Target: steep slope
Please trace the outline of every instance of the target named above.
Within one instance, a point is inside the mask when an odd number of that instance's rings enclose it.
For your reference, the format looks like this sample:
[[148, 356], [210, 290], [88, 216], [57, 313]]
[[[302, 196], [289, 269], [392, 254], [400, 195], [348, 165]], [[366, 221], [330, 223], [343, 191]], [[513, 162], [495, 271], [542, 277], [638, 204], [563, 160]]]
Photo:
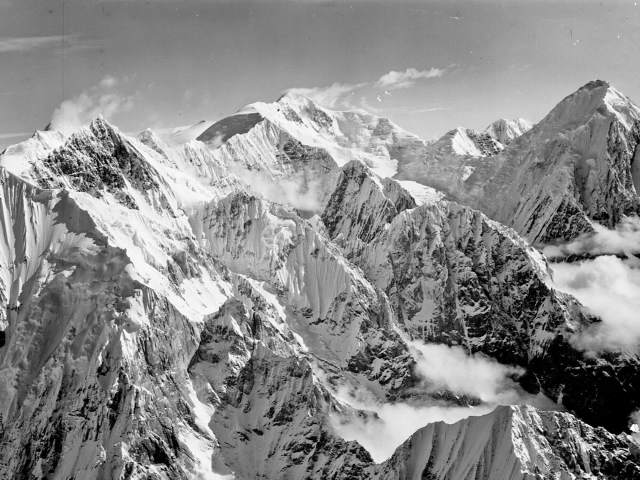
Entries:
[[6, 148], [2, 153], [2, 162], [12, 171], [19, 171], [28, 167], [36, 159], [44, 156], [64, 143], [65, 139], [64, 135], [59, 132], [46, 130], [44, 131], [36, 131], [31, 137], [24, 141]]
[[[387, 294], [398, 322], [411, 337], [429, 341], [463, 346], [470, 351], [481, 351], [505, 363], [526, 366], [529, 372], [521, 381], [526, 388], [536, 393], [540, 390], [587, 421], [618, 431], [625, 429], [628, 417], [638, 406], [633, 397], [640, 388], [640, 361], [637, 355], [583, 352], [571, 342], [573, 337], [596, 322], [573, 298], [552, 288], [545, 258], [511, 230], [491, 220], [479, 212], [452, 202], [441, 200], [417, 206], [405, 197], [387, 194], [391, 180], [380, 181], [362, 164], [354, 162], [345, 166], [337, 187], [322, 216], [330, 237], [343, 248], [347, 257], [361, 267], [366, 277]], [[588, 385], [577, 380], [586, 376], [591, 379]]]

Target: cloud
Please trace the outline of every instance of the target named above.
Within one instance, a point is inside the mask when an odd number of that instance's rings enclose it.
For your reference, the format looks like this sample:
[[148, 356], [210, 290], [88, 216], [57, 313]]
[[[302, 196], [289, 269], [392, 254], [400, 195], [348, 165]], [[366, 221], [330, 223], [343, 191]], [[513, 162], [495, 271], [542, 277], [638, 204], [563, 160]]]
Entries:
[[300, 210], [318, 213], [323, 209], [323, 197], [327, 194], [323, 190], [323, 185], [325, 181], [322, 177], [314, 178], [303, 172], [284, 178], [272, 179], [259, 172], [246, 169], [237, 168], [232, 171], [242, 182], [246, 184], [251, 192], [272, 202], [287, 205]]
[[636, 351], [640, 343], [640, 282], [640, 260], [634, 257], [623, 259], [611, 255], [607, 255], [575, 263], [552, 263], [552, 278], [557, 288], [573, 295], [593, 313], [601, 318], [602, 322], [594, 324], [576, 336], [573, 341], [577, 347], [587, 350], [600, 351], [600, 350], [613, 351], [627, 350]]
[[106, 75], [99, 83], [99, 87], [107, 89], [109, 88], [113, 88], [118, 85], [118, 80], [114, 77], [110, 75]]
[[484, 402], [504, 404], [517, 403], [521, 394], [513, 378], [521, 375], [525, 372], [522, 368], [501, 364], [491, 358], [480, 354], [468, 355], [462, 347], [439, 344], [427, 344], [419, 342], [411, 342], [410, 346], [415, 352], [414, 356], [417, 362], [416, 373], [424, 379], [431, 391], [445, 390], [457, 394], [467, 395], [479, 399]]
[[441, 421], [448, 423], [454, 423], [470, 416], [482, 415], [491, 411], [495, 406], [483, 405], [475, 407], [457, 406], [434, 402], [430, 404], [414, 405], [407, 403], [379, 403], [367, 393], [362, 391], [356, 392], [342, 388], [335, 394], [338, 399], [352, 408], [363, 411], [356, 415], [331, 415], [330, 421], [337, 434], [348, 441], [355, 440], [369, 452], [375, 462], [379, 463], [388, 459], [400, 445], [410, 437], [417, 430], [430, 423]]
[[635, 440], [636, 442], [640, 442], [640, 410], [633, 412], [630, 416], [630, 427], [631, 435]]
[[549, 245], [543, 249], [543, 253], [550, 258], [556, 259], [572, 255], [578, 255], [587, 254], [592, 255], [615, 254], [628, 256], [632, 254], [640, 251], [640, 219], [636, 216], [630, 216], [622, 219], [615, 229], [610, 229], [598, 224], [593, 225], [595, 232], [586, 234], [569, 243], [561, 245]]
[[373, 105], [367, 100], [365, 96], [361, 96], [359, 102], [359, 107], [374, 114], [388, 114], [392, 113], [409, 115], [414, 114], [419, 114], [436, 112], [449, 110], [448, 108], [439, 106], [433, 107], [418, 107], [418, 108], [411, 106], [385, 107], [378, 107]]
[[513, 379], [523, 373], [522, 368], [500, 364], [491, 358], [481, 355], [469, 355], [460, 347], [409, 341], [410, 351], [416, 361], [416, 372], [422, 380], [422, 386], [428, 393], [445, 392], [473, 397], [479, 401], [479, 405], [471, 406], [431, 399], [411, 402], [385, 403], [379, 401], [370, 393], [361, 389], [356, 391], [343, 386], [335, 392], [336, 398], [353, 409], [364, 411], [355, 413], [349, 408], [331, 417], [332, 426], [340, 436], [347, 440], [355, 440], [368, 450], [375, 462], [381, 462], [389, 458], [397, 447], [417, 430], [430, 423], [441, 421], [451, 424], [468, 417], [486, 414], [498, 405], [527, 403], [543, 409], [559, 409], [560, 407], [542, 395], [533, 396], [525, 392]]
[[[574, 296], [588, 309], [602, 320], [576, 335], [574, 341], [577, 347], [585, 350], [602, 351], [621, 351], [637, 349], [640, 345], [640, 318], [637, 313], [640, 309], [640, 260], [633, 254], [640, 252], [640, 219], [634, 216], [624, 218], [613, 230], [594, 223], [594, 232], [583, 235], [571, 242], [565, 244], [548, 246], [543, 249], [544, 255], [557, 261], [551, 264], [552, 277], [556, 287]], [[580, 256], [586, 259], [569, 263], [560, 262], [570, 256]]]
[[359, 108], [352, 101], [354, 94], [361, 96], [365, 91], [382, 90], [382, 92], [375, 92], [373, 97], [382, 102], [382, 95], [391, 96], [391, 90], [411, 87], [420, 80], [440, 77], [445, 74], [446, 69], [436, 68], [421, 70], [414, 68], [408, 68], [404, 71], [390, 71], [374, 81], [355, 83], [334, 83], [328, 86], [307, 88], [291, 88], [282, 93], [297, 94], [305, 96], [317, 103], [328, 108]]
[[0, 140], [6, 139], [10, 139], [20, 137], [25, 137], [30, 135], [34, 132], [16, 132], [10, 133], [12, 132], [8, 132], [4, 133], [0, 133]]
[[404, 71], [395, 71], [393, 70], [380, 77], [376, 83], [377, 87], [389, 90], [407, 88], [411, 87], [419, 80], [437, 78], [443, 76], [445, 72], [445, 69], [436, 68], [432, 68], [424, 70], [419, 70], [415, 68], [408, 68]]
[[286, 93], [296, 94], [305, 96], [311, 99], [315, 102], [323, 106], [330, 108], [335, 108], [344, 104], [345, 98], [360, 89], [366, 87], [368, 83], [347, 84], [343, 83], [333, 83], [332, 85], [325, 87], [303, 88], [293, 88], [286, 91]]
[[4, 37], [0, 38], [0, 53], [15, 52], [19, 52], [23, 53], [32, 50], [50, 48], [63, 48], [65, 49], [78, 47], [79, 35], [73, 34], [68, 35], [39, 36], [17, 37]]
[[93, 119], [101, 115], [108, 119], [118, 113], [130, 110], [133, 105], [133, 97], [121, 95], [113, 90], [119, 83], [115, 77], [105, 76], [98, 84], [82, 92], [77, 96], [62, 102], [55, 110], [52, 115], [51, 124], [52, 129], [68, 134], [87, 124]]

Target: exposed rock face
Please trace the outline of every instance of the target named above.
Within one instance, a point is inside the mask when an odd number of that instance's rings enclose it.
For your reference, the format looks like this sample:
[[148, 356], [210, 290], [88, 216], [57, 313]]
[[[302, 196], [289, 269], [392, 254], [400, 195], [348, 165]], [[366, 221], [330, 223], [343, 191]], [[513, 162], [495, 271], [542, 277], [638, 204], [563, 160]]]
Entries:
[[[578, 232], [606, 210], [607, 222], [635, 207], [635, 113], [630, 114], [624, 100], [599, 84], [588, 87], [603, 94], [608, 108], [574, 107], [587, 113], [574, 125], [568, 119], [577, 116], [567, 105], [521, 137], [498, 126], [483, 134], [459, 128], [432, 145], [382, 119], [362, 112], [333, 112], [291, 94], [272, 104], [255, 103], [232, 118], [163, 136], [147, 130], [135, 140], [100, 118], [68, 137], [43, 131], [0, 156], [0, 461], [0, 478], [173, 479], [435, 478], [439, 479], [638, 478], [638, 445], [630, 436], [613, 434], [582, 421], [621, 432], [640, 401], [640, 367], [634, 354], [585, 355], [571, 345], [571, 336], [594, 321], [574, 299], [551, 288], [545, 258], [514, 231], [470, 207], [443, 199], [444, 194], [424, 185], [442, 182], [450, 195], [480, 206], [490, 191], [483, 178], [516, 179], [532, 165], [528, 145], [553, 145], [544, 138], [570, 138], [565, 154], [583, 140], [596, 161], [573, 171], [582, 194], [562, 196], [563, 209], [526, 187], [521, 193], [537, 199], [540, 218], [558, 214]], [[540, 390], [573, 413], [539, 411], [532, 407], [500, 407], [487, 416], [470, 418], [452, 425], [435, 423], [418, 430], [389, 460], [376, 465], [365, 448], [336, 434], [331, 417], [369, 415], [350, 406], [337, 393], [342, 385], [368, 393], [378, 402], [425, 401], [434, 397], [416, 373], [409, 338], [454, 345], [529, 369], [520, 382], [532, 391]], [[532, 219], [529, 238], [565, 237], [566, 223]], [[567, 154], [549, 165], [548, 176], [577, 157]], [[454, 161], [424, 163], [434, 151]], [[503, 199], [496, 217], [517, 207]], [[314, 204], [299, 204], [297, 196], [313, 196]], [[393, 180], [399, 167], [401, 176], [414, 169], [416, 176]], [[455, 396], [447, 391], [437, 393], [439, 402]], [[599, 132], [610, 140], [600, 152]], [[457, 405], [480, 401], [456, 396]], [[272, 190], [291, 186], [294, 196]]]
[[[490, 220], [479, 211], [443, 200], [416, 206], [386, 195], [393, 180], [378, 181], [362, 163], [347, 164], [323, 215], [329, 236], [344, 249], [348, 258], [361, 267], [366, 277], [387, 294], [399, 322], [411, 337], [451, 345], [461, 345], [470, 351], [481, 351], [505, 363], [527, 366], [529, 373], [524, 384], [527, 388], [539, 388], [589, 422], [619, 431], [625, 428], [629, 414], [638, 407], [634, 393], [640, 386], [637, 356], [622, 354], [605, 354], [598, 356], [583, 353], [572, 344], [571, 337], [595, 322], [573, 298], [552, 288], [546, 262], [542, 256], [509, 228]], [[606, 405], [616, 405], [606, 414], [597, 413]], [[591, 379], [588, 384], [578, 381], [586, 376]]]
[[[566, 414], [558, 412], [539, 411], [531, 407], [500, 407], [488, 415], [470, 418], [451, 425], [440, 423], [431, 424], [419, 430], [397, 450], [393, 457], [378, 469], [376, 478], [387, 479], [430, 479], [437, 480], [454, 479], [531, 480], [553, 478], [568, 478], [634, 479], [640, 477], [640, 469], [637, 464], [638, 452], [637, 446], [625, 435], [616, 436], [589, 426]], [[606, 451], [601, 448], [603, 442], [607, 445]]]
[[293, 325], [305, 340], [304, 344], [316, 355], [330, 363], [365, 376], [371, 381], [377, 382], [392, 395], [412, 384], [411, 366], [413, 361], [391, 323], [391, 313], [385, 297], [375, 290], [359, 271], [344, 259], [337, 248], [293, 213], [280, 207], [270, 206], [252, 196], [237, 194], [207, 207], [201, 217], [193, 217], [195, 235], [202, 238], [201, 245], [216, 258], [221, 259], [231, 270], [269, 284], [278, 292], [289, 311], [281, 321]]
[[126, 191], [128, 185], [142, 192], [159, 189], [158, 174], [142, 157], [140, 153], [103, 119], [99, 118], [91, 123], [87, 129], [74, 135], [61, 147], [56, 149], [35, 165], [34, 172], [39, 184], [44, 187], [50, 186], [67, 187], [96, 196], [105, 190], [115, 195], [123, 204], [132, 208], [137, 208], [136, 203]]

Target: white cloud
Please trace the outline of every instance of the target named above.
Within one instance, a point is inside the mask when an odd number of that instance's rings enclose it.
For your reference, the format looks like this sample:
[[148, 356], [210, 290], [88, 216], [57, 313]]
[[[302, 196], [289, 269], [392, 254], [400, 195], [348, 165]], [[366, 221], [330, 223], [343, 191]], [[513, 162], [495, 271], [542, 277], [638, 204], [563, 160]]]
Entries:
[[411, 342], [410, 346], [414, 349], [417, 362], [416, 373], [422, 377], [431, 391], [445, 390], [453, 393], [471, 396], [486, 402], [505, 404], [517, 402], [520, 396], [519, 389], [512, 378], [523, 374], [525, 370], [521, 368], [502, 364], [489, 357], [480, 354], [468, 355], [462, 347], [439, 344], [426, 344], [419, 342]]
[[599, 317], [602, 321], [591, 326], [574, 338], [577, 347], [587, 350], [623, 351], [637, 349], [640, 345], [640, 261], [632, 254], [640, 252], [640, 219], [635, 216], [624, 218], [613, 230], [594, 223], [594, 231], [566, 244], [544, 247], [545, 256], [559, 260], [572, 255], [582, 255], [588, 257], [597, 257], [570, 263], [551, 263], [552, 276], [557, 288], [573, 295], [594, 314]]
[[358, 108], [351, 100], [356, 93], [361, 94], [368, 90], [370, 94], [372, 89], [381, 89], [383, 92], [376, 92], [373, 97], [382, 103], [382, 95], [391, 96], [391, 90], [411, 87], [419, 80], [434, 78], [444, 75], [446, 69], [434, 68], [423, 70], [419, 70], [415, 68], [409, 68], [404, 71], [391, 71], [381, 76], [378, 80], [358, 83], [334, 83], [330, 86], [306, 88], [292, 88], [285, 91], [285, 93], [297, 94], [305, 96], [317, 103], [328, 108]]
[[[78, 43], [80, 38], [79, 35], [73, 34], [67, 35], [38, 36], [18, 37], [4, 37], [0, 38], [0, 53], [15, 52], [19, 52], [23, 53], [31, 50], [49, 48], [63, 48], [66, 50], [70, 48], [75, 48], [82, 45]], [[86, 45], [90, 46], [88, 42]]]
[[302, 95], [311, 99], [315, 102], [323, 106], [330, 108], [336, 108], [344, 104], [346, 97], [352, 94], [356, 91], [367, 86], [368, 83], [347, 84], [343, 83], [334, 83], [326, 87], [300, 88], [292, 88], [285, 91], [288, 93]]
[[371, 104], [364, 95], [359, 98], [359, 107], [371, 113], [378, 115], [395, 113], [408, 115], [428, 113], [444, 111], [448, 109], [445, 107], [420, 107], [408, 106], [388, 107], [384, 106], [378, 107]]
[[475, 407], [457, 406], [434, 402], [422, 405], [413, 405], [406, 403], [384, 404], [378, 402], [365, 392], [351, 392], [346, 389], [342, 389], [337, 392], [338, 399], [353, 408], [367, 413], [358, 415], [344, 416], [335, 415], [331, 417], [331, 423], [337, 434], [348, 441], [354, 440], [361, 444], [371, 455], [375, 462], [382, 462], [386, 460], [392, 455], [396, 448], [409, 438], [415, 431], [430, 423], [441, 421], [448, 423], [454, 423], [467, 417], [485, 414], [491, 411], [495, 407], [490, 405], [483, 405]]
[[53, 112], [50, 127], [67, 135], [85, 125], [95, 118], [101, 115], [108, 119], [112, 117], [117, 113], [129, 110], [133, 105], [133, 97], [125, 96], [112, 90], [120, 83], [115, 77], [105, 76], [98, 84], [82, 92], [77, 96], [62, 102]]
[[551, 245], [544, 248], [543, 253], [550, 258], [559, 258], [571, 255], [590, 254], [590, 255], [617, 254], [629, 255], [640, 250], [640, 218], [633, 216], [624, 218], [614, 229], [609, 229], [598, 224], [594, 224], [594, 228], [595, 232], [583, 235], [574, 241], [563, 245]]
[[533, 396], [527, 393], [512, 379], [524, 373], [521, 368], [501, 364], [488, 357], [480, 355], [469, 355], [460, 347], [450, 347], [439, 344], [426, 344], [415, 341], [408, 343], [416, 364], [416, 373], [423, 379], [423, 386], [427, 392], [446, 392], [473, 397], [481, 402], [476, 406], [465, 406], [433, 400], [423, 400], [419, 403], [398, 402], [393, 404], [380, 402], [368, 392], [362, 390], [354, 391], [342, 386], [336, 393], [337, 399], [357, 410], [362, 410], [369, 413], [354, 414], [347, 410], [331, 417], [332, 425], [340, 436], [347, 440], [355, 440], [368, 450], [375, 462], [382, 462], [391, 456], [396, 448], [417, 430], [430, 423], [441, 421], [453, 423], [468, 417], [488, 413], [498, 405], [527, 403], [545, 409], [559, 409], [558, 405], [542, 395]]
[[380, 77], [376, 83], [378, 87], [388, 90], [408, 88], [414, 85], [418, 80], [435, 78], [443, 76], [445, 72], [445, 69], [433, 68], [422, 70], [410, 67], [403, 71], [395, 71], [393, 70]]
[[636, 351], [640, 343], [640, 272], [640, 261], [634, 258], [624, 259], [609, 255], [574, 263], [552, 263], [553, 279], [557, 288], [573, 295], [593, 313], [601, 318], [602, 322], [593, 325], [577, 335], [574, 341], [579, 348], [598, 351], [603, 350], [615, 351], [624, 350]]
[[60, 45], [63, 40], [63, 36], [58, 35], [54, 36], [44, 36], [22, 37], [8, 37], [0, 38], [0, 52], [22, 52], [38, 48], [54, 46]]
[[310, 178], [302, 172], [298, 174], [294, 174], [286, 178], [280, 178], [274, 180], [259, 172], [237, 168], [232, 171], [242, 182], [246, 184], [251, 192], [263, 198], [272, 202], [287, 205], [297, 209], [319, 213], [323, 206], [322, 202], [323, 194], [322, 188], [323, 182], [323, 177], [314, 178]]

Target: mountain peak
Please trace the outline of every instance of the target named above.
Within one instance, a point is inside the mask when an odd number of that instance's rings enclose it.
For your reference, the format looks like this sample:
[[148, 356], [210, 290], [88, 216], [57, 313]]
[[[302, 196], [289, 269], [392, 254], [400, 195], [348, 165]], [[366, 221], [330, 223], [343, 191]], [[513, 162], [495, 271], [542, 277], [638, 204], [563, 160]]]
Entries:
[[563, 99], [540, 123], [545, 131], [550, 128], [559, 130], [572, 129], [587, 123], [596, 113], [605, 117], [615, 116], [628, 130], [640, 117], [640, 109], [626, 96], [608, 82], [601, 80], [595, 80], [587, 83], [574, 92]]
[[589, 81], [579, 89], [591, 89], [603, 88], [608, 88], [612, 85], [607, 81], [599, 79], [594, 79], [596, 80]]
[[493, 138], [504, 145], [506, 145], [532, 128], [532, 125], [527, 120], [520, 118], [510, 120], [502, 118], [491, 123], [491, 124], [483, 131]]
[[277, 103], [286, 102], [287, 100], [291, 100], [304, 99], [308, 101], [312, 101], [309, 97], [301, 93], [299, 89], [288, 89], [279, 96], [276, 101]]
[[110, 131], [115, 133], [119, 133], [118, 128], [108, 122], [102, 114], [98, 114], [88, 125], [88, 128], [92, 131]]
[[497, 140], [485, 132], [479, 132], [461, 127], [458, 127], [444, 134], [435, 144], [439, 150], [457, 155], [478, 157], [492, 155], [498, 152], [504, 148]]

